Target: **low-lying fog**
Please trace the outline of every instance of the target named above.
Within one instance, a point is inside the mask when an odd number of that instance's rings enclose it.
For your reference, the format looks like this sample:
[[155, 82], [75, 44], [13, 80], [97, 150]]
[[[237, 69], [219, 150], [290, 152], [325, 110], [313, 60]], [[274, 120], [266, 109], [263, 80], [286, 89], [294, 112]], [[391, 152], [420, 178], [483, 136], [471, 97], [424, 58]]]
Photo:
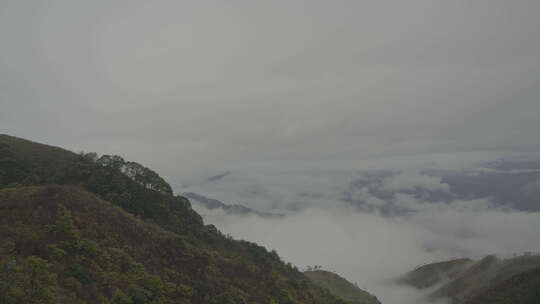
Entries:
[[[425, 167], [408, 164], [397, 170], [321, 170], [291, 170], [261, 169], [257, 172], [234, 170], [185, 184], [182, 190], [193, 191], [229, 204], [236, 203], [258, 210], [285, 214], [278, 218], [265, 218], [255, 215], [238, 215], [227, 213], [222, 209], [208, 209], [194, 200], [193, 207], [203, 215], [206, 223], [214, 224], [223, 232], [236, 238], [253, 241], [278, 251], [281, 257], [302, 269], [309, 265], [322, 265], [324, 269], [336, 272], [374, 294], [385, 304], [422, 303], [423, 294], [411, 288], [393, 285], [390, 281], [421, 264], [458, 257], [478, 258], [488, 254], [507, 256], [528, 251], [540, 251], [540, 213], [528, 210], [517, 210], [511, 202], [500, 202], [497, 197], [479, 197], [465, 193], [462, 188], [445, 182], [445, 177], [437, 176]], [[492, 178], [481, 164], [443, 170], [458, 176], [476, 176], [482, 180]], [[530, 191], [534, 185], [540, 185], [533, 175], [528, 177], [532, 182], [522, 181], [529, 186], [517, 191]], [[509, 173], [505, 170], [508, 180], [522, 173]]]

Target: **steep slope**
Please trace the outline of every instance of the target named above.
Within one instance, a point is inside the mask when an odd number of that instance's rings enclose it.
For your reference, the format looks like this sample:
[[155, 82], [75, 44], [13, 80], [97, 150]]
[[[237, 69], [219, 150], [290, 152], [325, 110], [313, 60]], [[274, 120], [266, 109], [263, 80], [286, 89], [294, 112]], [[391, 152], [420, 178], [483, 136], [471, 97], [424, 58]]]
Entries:
[[483, 304], [487, 303], [492, 304], [535, 304], [540, 303], [540, 268], [519, 274], [512, 277], [491, 287], [472, 299], [466, 302], [468, 304]]
[[[469, 303], [472, 299], [476, 299], [487, 294], [493, 294], [504, 295], [507, 297], [520, 297], [508, 289], [506, 292], [500, 291], [495, 292], [498, 286], [510, 286], [509, 281], [513, 278], [534, 270], [540, 267], [540, 256], [522, 256], [505, 259], [500, 259], [495, 256], [491, 255], [474, 262], [463, 260], [457, 260], [446, 262], [427, 265], [420, 268], [406, 275], [400, 282], [406, 284], [422, 289], [435, 286], [435, 284], [443, 284], [430, 294], [429, 299], [436, 300], [445, 298], [456, 304]], [[435, 280], [436, 276], [432, 276], [433, 270], [437, 271], [442, 270], [444, 280]]]
[[[159, 179], [143, 167], [135, 166], [116, 157], [108, 157], [105, 164], [96, 161], [95, 155], [78, 155], [68, 151], [8, 136], [1, 135], [0, 142], [0, 297], [6, 304], [19, 303], [237, 303], [344, 303], [310, 281], [292, 266], [283, 263], [277, 254], [255, 244], [226, 238], [212, 226], [205, 226], [199, 215], [192, 210], [187, 199], [170, 194]], [[126, 173], [126, 169], [140, 170], [156, 184], [150, 184]]]
[[495, 274], [495, 270], [499, 261], [497, 257], [493, 256], [488, 256], [473, 264], [461, 274], [451, 281], [435, 291], [431, 296], [432, 299], [443, 298], [449, 298], [453, 300], [453, 302], [458, 303], [462, 302], [473, 294], [487, 287], [489, 283]]
[[333, 294], [338, 296], [346, 300], [352, 304], [380, 304], [376, 297], [363, 290], [335, 273], [321, 270], [316, 270], [314, 271], [305, 271], [304, 274], [312, 281], [316, 284], [328, 290]]
[[483, 293], [487, 289], [500, 283], [514, 276], [536, 268], [540, 266], [540, 257], [532, 256], [524, 256], [508, 259], [501, 260], [493, 256], [488, 256], [473, 264], [465, 271], [457, 277], [434, 292], [430, 297], [434, 299], [448, 297], [455, 303], [464, 303], [469, 299]]

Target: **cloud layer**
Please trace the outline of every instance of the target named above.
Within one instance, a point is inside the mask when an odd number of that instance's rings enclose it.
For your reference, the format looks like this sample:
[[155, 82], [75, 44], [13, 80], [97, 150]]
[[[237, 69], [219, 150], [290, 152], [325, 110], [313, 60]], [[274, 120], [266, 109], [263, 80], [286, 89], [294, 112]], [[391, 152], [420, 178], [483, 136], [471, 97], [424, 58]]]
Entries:
[[[233, 171], [217, 181], [206, 181], [188, 184], [188, 189], [193, 189], [228, 202], [242, 203], [250, 207], [268, 210], [278, 209], [285, 212], [286, 216], [282, 218], [265, 219], [255, 216], [234, 216], [217, 209], [209, 210], [198, 204], [193, 205], [203, 215], [205, 222], [214, 224], [224, 232], [238, 238], [254, 241], [278, 251], [282, 258], [302, 268], [311, 265], [321, 265], [328, 270], [335, 271], [376, 295], [386, 304], [414, 304], [423, 303], [425, 293], [390, 283], [395, 279], [419, 265], [459, 257], [480, 258], [489, 254], [497, 254], [504, 257], [529, 251], [540, 252], [540, 213], [519, 211], [508, 205], [497, 205], [489, 197], [469, 198], [460, 198], [440, 176], [429, 175], [418, 169], [408, 168], [404, 170], [332, 171], [251, 171], [244, 173]], [[443, 201], [434, 200], [433, 193], [442, 193]], [[536, 186], [535, 180], [531, 185], [526, 182], [527, 189]], [[475, 166], [464, 172], [476, 172]], [[507, 175], [520, 173], [501, 173]]]

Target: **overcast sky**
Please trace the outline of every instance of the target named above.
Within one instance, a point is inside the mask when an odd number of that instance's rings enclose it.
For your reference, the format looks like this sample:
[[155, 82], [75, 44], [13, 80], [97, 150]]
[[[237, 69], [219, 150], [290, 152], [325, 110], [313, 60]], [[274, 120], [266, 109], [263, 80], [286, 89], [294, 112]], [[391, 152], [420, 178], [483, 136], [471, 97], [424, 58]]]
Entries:
[[540, 121], [540, 0], [382, 0], [192, 1], [60, 1], [0, 0], [0, 132], [74, 149], [119, 154], [154, 167], [166, 176], [184, 175], [201, 168], [229, 168], [242, 163], [351, 160], [378, 155], [388, 155], [482, 151], [539, 151]]

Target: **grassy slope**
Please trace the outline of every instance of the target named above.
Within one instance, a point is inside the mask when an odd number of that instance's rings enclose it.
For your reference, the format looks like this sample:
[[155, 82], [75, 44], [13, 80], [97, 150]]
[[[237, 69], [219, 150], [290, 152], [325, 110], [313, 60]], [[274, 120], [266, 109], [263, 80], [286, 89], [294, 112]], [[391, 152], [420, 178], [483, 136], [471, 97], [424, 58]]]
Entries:
[[228, 239], [213, 227], [204, 225], [199, 215], [193, 211], [185, 198], [164, 194], [142, 187], [119, 172], [95, 164], [72, 152], [0, 134], [0, 189], [0, 252], [0, 277], [9, 279], [0, 280], [0, 297], [7, 303], [242, 303], [344, 303], [311, 282], [293, 267], [282, 262], [276, 254], [252, 243]]
[[332, 293], [354, 304], [378, 304], [379, 302], [376, 297], [363, 290], [335, 273], [319, 270], [314, 271], [307, 271], [303, 273], [316, 284], [327, 289]]

